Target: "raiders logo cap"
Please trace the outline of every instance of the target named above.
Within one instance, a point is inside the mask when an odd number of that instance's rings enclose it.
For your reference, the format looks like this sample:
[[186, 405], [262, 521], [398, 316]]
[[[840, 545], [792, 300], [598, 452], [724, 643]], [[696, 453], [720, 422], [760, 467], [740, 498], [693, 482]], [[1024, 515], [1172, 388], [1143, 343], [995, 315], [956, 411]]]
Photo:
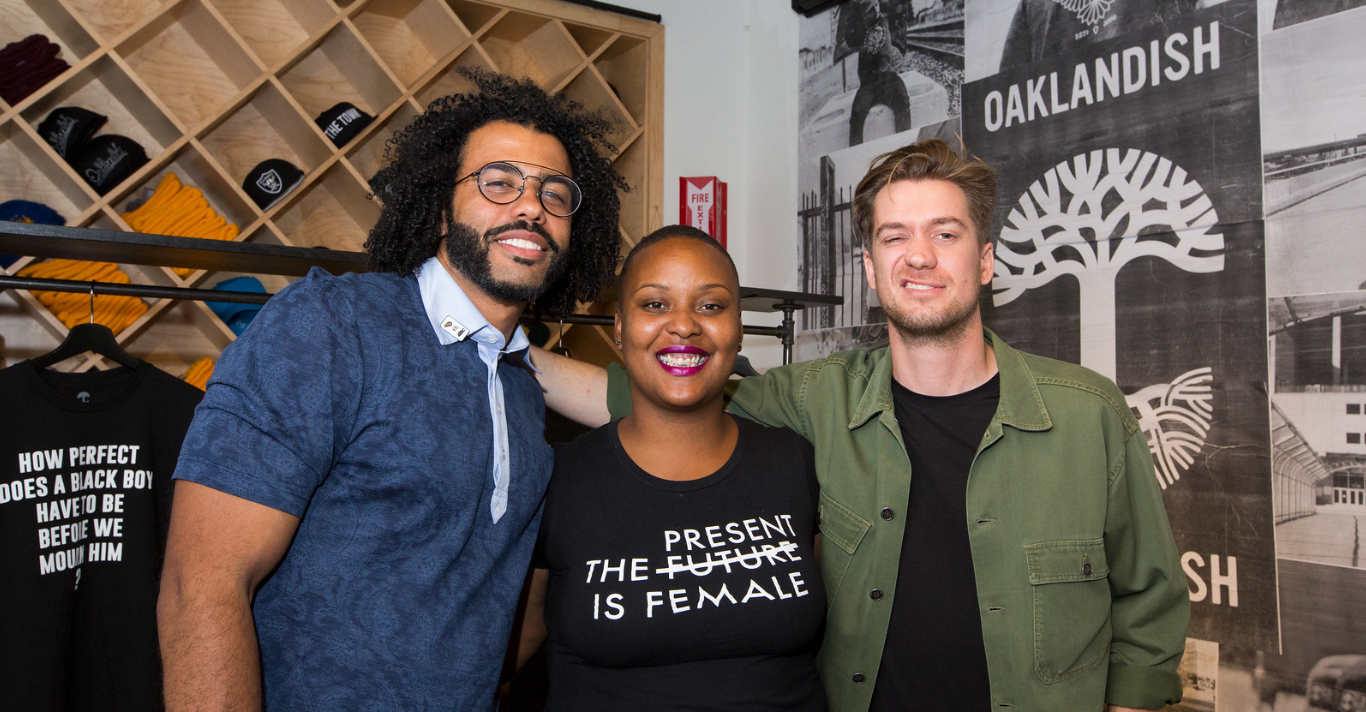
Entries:
[[243, 184], [243, 189], [262, 210], [268, 210], [299, 185], [304, 176], [304, 172], [284, 159], [272, 158], [261, 162], [249, 172]]
[[144, 150], [138, 143], [127, 137], [113, 134], [106, 134], [90, 139], [67, 159], [72, 166], [100, 195], [104, 195], [148, 162], [148, 158]]
[[98, 131], [106, 121], [107, 117], [82, 108], [69, 106], [54, 108], [38, 126], [39, 133], [56, 151], [61, 156], [70, 161], [86, 141]]
[[326, 136], [333, 141], [336, 146], [341, 147], [345, 145], [372, 122], [374, 117], [360, 110], [349, 102], [340, 102], [320, 114], [316, 120], [317, 125], [321, 128]]

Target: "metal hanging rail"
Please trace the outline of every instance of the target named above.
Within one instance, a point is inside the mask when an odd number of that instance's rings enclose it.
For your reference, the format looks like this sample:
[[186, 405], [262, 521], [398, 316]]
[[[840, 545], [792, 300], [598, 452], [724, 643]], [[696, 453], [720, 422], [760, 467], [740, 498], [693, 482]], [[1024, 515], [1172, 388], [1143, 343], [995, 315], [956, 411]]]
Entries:
[[[366, 253], [192, 238], [61, 226], [0, 222], [0, 253], [121, 263], [302, 277], [315, 265], [335, 274], [366, 271]], [[36, 278], [0, 275], [0, 289], [21, 289], [199, 301], [264, 304], [274, 295], [269, 294], [148, 285]], [[779, 337], [783, 342], [783, 363], [791, 363], [795, 331], [794, 313], [799, 310], [841, 305], [842, 297], [741, 286], [741, 310], [784, 313], [780, 326], [743, 325], [744, 334]], [[522, 321], [610, 326], [615, 322], [611, 316], [584, 314], [560, 316], [524, 314]]]
[[366, 271], [366, 253], [314, 248], [301, 248], [267, 244], [203, 239], [120, 231], [22, 223], [0, 222], [0, 254], [110, 262], [144, 265], [292, 276], [303, 276], [315, 265], [335, 274]]
[[24, 289], [38, 291], [49, 291], [152, 298], [256, 304], [265, 304], [273, 294], [156, 286], [149, 285], [4, 276], [0, 276], [0, 289]]

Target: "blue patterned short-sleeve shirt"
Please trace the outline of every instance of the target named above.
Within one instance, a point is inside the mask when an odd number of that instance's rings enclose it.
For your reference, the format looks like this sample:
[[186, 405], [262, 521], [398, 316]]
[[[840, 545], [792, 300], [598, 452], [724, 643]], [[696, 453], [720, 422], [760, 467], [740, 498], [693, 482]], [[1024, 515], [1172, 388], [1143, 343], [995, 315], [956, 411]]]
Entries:
[[489, 504], [496, 492], [487, 370], [473, 339], [442, 346], [426, 315], [416, 278], [385, 274], [331, 276], [317, 269], [273, 298], [242, 336], [225, 350], [183, 446], [176, 476], [301, 517], [298, 533], [280, 565], [258, 592], [253, 610], [261, 652], [266, 707], [271, 710], [491, 709], [516, 602], [536, 536], [553, 454], [542, 438], [544, 406], [541, 390], [521, 358], [503, 358], [496, 372], [504, 395], [510, 468], [506, 512], [494, 523]]

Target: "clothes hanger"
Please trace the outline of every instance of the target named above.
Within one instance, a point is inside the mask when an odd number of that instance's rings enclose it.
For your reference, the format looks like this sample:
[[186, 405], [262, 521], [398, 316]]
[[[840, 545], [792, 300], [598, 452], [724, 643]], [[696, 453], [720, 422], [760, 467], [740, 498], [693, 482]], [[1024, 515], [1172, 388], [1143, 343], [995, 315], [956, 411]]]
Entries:
[[564, 323], [562, 319], [559, 324], [559, 330], [557, 346], [550, 348], [549, 351], [572, 359], [571, 351], [563, 345]]
[[121, 365], [130, 368], [137, 368], [141, 362], [121, 348], [112, 331], [105, 325], [93, 323], [95, 287], [93, 280], [90, 286], [90, 323], [73, 326], [63, 342], [51, 352], [31, 359], [32, 365], [38, 369], [44, 369], [62, 361], [89, 351], [104, 356]]

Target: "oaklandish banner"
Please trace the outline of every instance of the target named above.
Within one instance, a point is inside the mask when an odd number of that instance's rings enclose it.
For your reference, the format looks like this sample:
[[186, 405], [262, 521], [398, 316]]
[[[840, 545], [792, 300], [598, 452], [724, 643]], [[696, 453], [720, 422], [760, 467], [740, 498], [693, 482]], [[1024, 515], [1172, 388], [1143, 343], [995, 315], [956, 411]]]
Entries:
[[[963, 131], [968, 149], [998, 169], [999, 190], [995, 222], [996, 266], [983, 317], [1006, 341], [1024, 350], [1082, 364], [1116, 380], [1148, 439], [1192, 598], [1191, 638], [1274, 651], [1279, 646], [1267, 396], [1265, 269], [1258, 91], [1257, 9], [1255, 0], [1234, 0], [1196, 11], [1190, 2], [1127, 3], [1128, 7], [1172, 7], [1148, 12], [1086, 14], [1065, 4], [1024, 1], [1002, 50], [1001, 71], [963, 86]], [[1049, 35], [1059, 24], [1029, 21], [1029, 7], [1063, 15], [1073, 25], [1061, 39]]]

